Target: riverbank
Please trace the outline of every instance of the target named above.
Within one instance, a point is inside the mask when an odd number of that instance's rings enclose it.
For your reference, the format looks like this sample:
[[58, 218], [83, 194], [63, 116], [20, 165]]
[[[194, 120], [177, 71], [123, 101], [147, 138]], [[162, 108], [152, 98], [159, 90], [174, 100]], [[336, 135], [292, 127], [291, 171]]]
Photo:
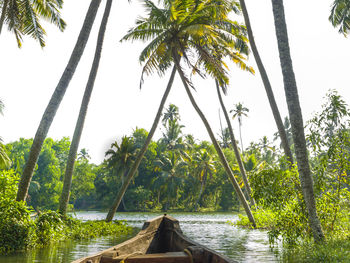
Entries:
[[[269, 248], [267, 235], [265, 231], [243, 229], [226, 224], [230, 220], [238, 220], [238, 214], [225, 212], [219, 213], [167, 213], [180, 221], [180, 227], [186, 236], [231, 258], [240, 262], [252, 262], [255, 258], [260, 262], [278, 262], [275, 252]], [[97, 252], [122, 242], [131, 237], [132, 236], [109, 236], [92, 239], [88, 241], [84, 240], [79, 240], [55, 243], [54, 248], [50, 247], [42, 248], [10, 255], [6, 257], [0, 257], [0, 263], [22, 263], [43, 262], [47, 263], [62, 262], [70, 262], [74, 260]], [[114, 219], [126, 221], [129, 226], [136, 229], [140, 229], [145, 221], [163, 214], [164, 213], [123, 213], [117, 213]], [[81, 220], [100, 220], [105, 218], [106, 213], [99, 211], [80, 211], [75, 213], [74, 217]]]

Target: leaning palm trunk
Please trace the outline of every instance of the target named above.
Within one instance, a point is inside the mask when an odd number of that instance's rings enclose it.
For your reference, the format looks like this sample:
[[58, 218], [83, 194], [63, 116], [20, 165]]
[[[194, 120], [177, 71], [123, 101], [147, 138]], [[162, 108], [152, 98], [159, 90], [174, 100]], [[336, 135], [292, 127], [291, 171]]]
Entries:
[[44, 113], [34, 138], [30, 151], [29, 156], [19, 183], [16, 201], [21, 201], [25, 200], [28, 192], [29, 185], [33, 175], [34, 169], [38, 159], [42, 146], [57, 110], [62, 100], [66, 90], [83, 53], [92, 28], [97, 11], [100, 4], [101, 0], [92, 0], [87, 13], [81, 30], [69, 61], [54, 92]]
[[180, 76], [188, 96], [193, 106], [197, 112], [203, 122], [205, 126], [218, 155], [223, 166], [241, 202], [250, 221], [254, 228], [256, 227], [255, 221], [252, 212], [246, 199], [237, 181], [234, 176], [230, 167], [221, 149], [207, 120], [195, 101], [189, 88], [185, 77], [178, 60], [177, 54], [173, 54], [173, 56], [177, 70]]
[[98, 70], [101, 56], [104, 37], [112, 4], [112, 0], [108, 0], [105, 9], [99, 31], [98, 36], [94, 59], [82, 101], [78, 118], [71, 143], [67, 162], [66, 167], [63, 187], [59, 205], [59, 212], [62, 214], [66, 214], [67, 208], [69, 201], [72, 179], [77, 152], [79, 145], [84, 125], [85, 119], [87, 114], [88, 106], [90, 100]]
[[251, 189], [246, 172], [244, 167], [238, 147], [234, 135], [230, 119], [225, 106], [223, 102], [218, 81], [216, 80], [215, 82], [218, 95], [220, 103], [221, 106], [228, 126], [230, 135], [231, 142], [233, 147], [236, 159], [245, 185], [245, 189], [251, 204], [251, 206], [256, 206], [256, 204], [254, 198], [252, 198], [251, 193]]
[[241, 6], [244, 19], [247, 30], [249, 42], [258, 68], [260, 73], [271, 108], [276, 124], [281, 141], [283, 149], [288, 161], [290, 162], [292, 167], [293, 162], [293, 158], [289, 143], [288, 142], [286, 133], [274, 95], [270, 82], [263, 64], [258, 51], [253, 34], [247, 9], [244, 0], [239, 0]]
[[299, 174], [303, 195], [308, 212], [309, 224], [316, 242], [321, 241], [325, 239], [317, 213], [313, 188], [313, 182], [310, 169], [307, 152], [303, 123], [302, 114], [299, 101], [297, 87], [291, 59], [286, 23], [285, 19], [283, 1], [281, 0], [272, 0], [273, 13], [280, 60], [282, 70], [285, 92], [288, 108], [292, 131]]
[[157, 113], [150, 131], [143, 146], [137, 156], [127, 176], [126, 176], [125, 180], [114, 201], [107, 215], [106, 220], [108, 222], [112, 221], [117, 209], [120, 204], [121, 200], [125, 193], [130, 182], [137, 170], [146, 151], [150, 142], [151, 142], [153, 136], [160, 120], [165, 103], [171, 89], [173, 83], [176, 70], [175, 66], [174, 66], [166, 89], [164, 93], [160, 104]]

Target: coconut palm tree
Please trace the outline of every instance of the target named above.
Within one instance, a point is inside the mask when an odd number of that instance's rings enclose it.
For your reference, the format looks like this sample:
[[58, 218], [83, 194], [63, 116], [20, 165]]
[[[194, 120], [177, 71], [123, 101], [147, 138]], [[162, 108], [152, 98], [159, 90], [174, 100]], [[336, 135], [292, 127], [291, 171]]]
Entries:
[[27, 0], [3, 0], [0, 10], [1, 14], [0, 19], [0, 35], [4, 24], [8, 24], [8, 30], [12, 32], [15, 36], [17, 41], [18, 47], [21, 47], [23, 35], [29, 35], [38, 41], [42, 48], [45, 46], [44, 36], [46, 34], [44, 29], [41, 24], [41, 19], [47, 20], [58, 27], [62, 32], [65, 28], [66, 24], [59, 14], [63, 4], [63, 0], [48, 0], [44, 1], [34, 0], [31, 1]]
[[186, 177], [187, 173], [187, 168], [188, 164], [184, 160], [181, 155], [176, 152], [172, 151], [167, 151], [159, 157], [154, 163], [156, 170], [160, 171], [160, 175], [153, 181], [153, 184], [157, 186], [165, 192], [167, 196], [167, 202], [165, 206], [165, 212], [169, 207], [171, 205], [176, 206], [176, 203], [178, 195], [178, 190], [180, 190]]
[[170, 104], [163, 116], [163, 117], [162, 121], [164, 126], [167, 124], [168, 120], [174, 121], [175, 120], [179, 121], [180, 119], [179, 110], [177, 106], [173, 104]]
[[244, 166], [239, 149], [237, 145], [232, 126], [225, 106], [222, 98], [220, 89], [219, 85], [217, 81], [214, 82], [216, 82], [216, 86], [217, 92], [222, 110], [223, 110], [226, 121], [228, 128], [232, 146], [234, 150], [235, 155], [238, 165], [240, 172], [241, 173], [247, 195], [250, 201], [252, 206], [256, 206], [255, 200], [252, 198], [251, 189], [246, 171], [245, 170]]
[[83, 53], [93, 25], [101, 0], [91, 0], [91, 2], [82, 27], [68, 63], [45, 110], [34, 138], [26, 165], [20, 179], [18, 189], [16, 201], [21, 201], [25, 200], [28, 192], [29, 185], [33, 175], [34, 169], [36, 164], [45, 139], [56, 113], [74, 73], [77, 66]]
[[[107, 159], [108, 167], [114, 168], [118, 177], [120, 177], [123, 185], [126, 176], [130, 168], [135, 160], [137, 150], [134, 143], [133, 138], [131, 137], [124, 136], [121, 141], [120, 146], [117, 141], [112, 144], [110, 149], [106, 152], [106, 156], [110, 157]], [[126, 207], [123, 199], [122, 199], [124, 210], [126, 210]]]
[[194, 169], [195, 175], [201, 183], [200, 191], [195, 206], [195, 211], [197, 211], [201, 201], [203, 192], [204, 192], [208, 177], [208, 176], [212, 176], [216, 171], [215, 166], [215, 162], [209, 152], [205, 149], [201, 149], [194, 154], [193, 158], [194, 164], [195, 162], [195, 167]]
[[[191, 83], [185, 75], [180, 64], [180, 59], [183, 58], [187, 64], [195, 71], [202, 75], [200, 68], [205, 68], [205, 73], [210, 75], [219, 81], [220, 85], [225, 86], [228, 81], [227, 73], [225, 69], [225, 65], [222, 60], [217, 60], [215, 55], [207, 50], [215, 52], [218, 48], [226, 52], [230, 52], [240, 61], [243, 56], [231, 49], [236, 46], [234, 42], [236, 39], [234, 35], [236, 28], [236, 24], [228, 19], [227, 15], [232, 8], [232, 2], [226, 1], [219, 2], [208, 0], [203, 1], [197, 0], [179, 0], [169, 1], [164, 3], [164, 8], [159, 8], [152, 2], [147, 0], [144, 2], [148, 13], [148, 18], [142, 18], [137, 21], [135, 27], [130, 30], [123, 40], [151, 40], [150, 44], [145, 48], [141, 55], [143, 62], [147, 59], [146, 66], [150, 74], [155, 70], [161, 74], [174, 63], [177, 70], [192, 104], [202, 120], [207, 130], [222, 163], [240, 199], [253, 226], [255, 227], [255, 222], [249, 206], [220, 147], [208, 122], [196, 103], [190, 90]], [[195, 64], [190, 60], [193, 54], [197, 54]], [[240, 67], [247, 66], [241, 62]]]
[[70, 147], [68, 158], [65, 171], [64, 182], [59, 204], [59, 212], [62, 214], [66, 214], [67, 206], [68, 206], [74, 168], [74, 166], [81, 137], [87, 113], [89, 103], [93, 89], [99, 66], [102, 50], [105, 33], [112, 4], [113, 0], [108, 0], [106, 3], [105, 11], [102, 19], [98, 35], [97, 43], [95, 51], [95, 55], [84, 94], [81, 105], [79, 114], [75, 128], [72, 140]]
[[339, 27], [339, 33], [342, 33], [346, 37], [350, 29], [350, 1], [348, 0], [334, 0], [333, 5], [332, 3], [331, 13], [329, 17], [329, 21], [331, 22], [334, 27]]
[[283, 0], [272, 0], [273, 13], [280, 60], [284, 84], [285, 95], [288, 107], [289, 117], [291, 125], [296, 156], [297, 163], [302, 190], [303, 195], [308, 213], [309, 224], [316, 242], [321, 241], [325, 239], [317, 213], [313, 187], [313, 182], [310, 169], [304, 131], [304, 127], [297, 86], [290, 53], [287, 29], [284, 11]]
[[239, 0], [246, 27], [250, 46], [254, 57], [262, 80], [269, 102], [276, 124], [283, 149], [288, 161], [291, 163], [291, 167], [293, 163], [293, 158], [289, 142], [288, 143], [286, 132], [285, 132], [281, 116], [277, 105], [271, 85], [266, 71], [264, 65], [262, 61], [256, 45], [255, 40], [250, 22], [249, 15], [245, 4], [245, 0]]
[[243, 106], [242, 103], [239, 102], [238, 104], [235, 104], [235, 109], [231, 110], [230, 113], [234, 113], [232, 117], [232, 119], [235, 119], [237, 117], [239, 125], [239, 131], [240, 137], [241, 149], [243, 153], [244, 148], [243, 146], [241, 130], [242, 122], [242, 118], [243, 116], [248, 117], [247, 111], [248, 113], [249, 111], [249, 109]]

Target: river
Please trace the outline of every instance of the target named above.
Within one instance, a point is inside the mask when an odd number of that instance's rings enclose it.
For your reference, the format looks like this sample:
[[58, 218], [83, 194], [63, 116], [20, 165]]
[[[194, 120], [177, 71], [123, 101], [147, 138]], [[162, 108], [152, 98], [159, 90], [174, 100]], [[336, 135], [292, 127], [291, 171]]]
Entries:
[[[229, 221], [237, 221], [238, 215], [234, 213], [168, 213], [180, 221], [180, 226], [184, 234], [190, 238], [227, 256], [239, 262], [245, 263], [250, 262], [277, 262], [277, 258], [275, 254], [269, 247], [266, 231], [241, 229], [226, 223]], [[61, 242], [49, 247], [27, 251], [6, 256], [0, 256], [0, 263], [35, 263], [39, 262], [52, 263], [54, 262], [67, 263], [78, 258], [90, 255], [124, 241], [137, 233], [142, 226], [143, 222], [157, 216], [161, 215], [161, 213], [141, 213], [118, 213], [115, 218], [119, 220], [126, 220], [130, 226], [135, 227], [135, 233], [129, 236], [96, 238], [88, 241], [69, 241]], [[104, 219], [106, 215], [106, 212], [90, 211], [83, 211], [74, 213], [75, 217], [85, 220]]]

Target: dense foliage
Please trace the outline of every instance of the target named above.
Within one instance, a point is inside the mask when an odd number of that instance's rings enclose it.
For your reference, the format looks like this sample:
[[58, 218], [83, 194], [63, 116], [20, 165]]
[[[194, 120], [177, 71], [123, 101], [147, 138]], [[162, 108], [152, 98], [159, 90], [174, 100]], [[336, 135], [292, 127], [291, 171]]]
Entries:
[[[224, 171], [218, 161], [212, 145], [207, 141], [197, 142], [192, 135], [182, 134], [183, 126], [180, 122], [179, 112], [171, 113], [173, 105], [170, 105], [164, 116], [162, 130], [164, 135], [157, 141], [152, 141], [138, 169], [138, 174], [127, 191], [120, 209], [130, 211], [166, 210], [170, 209], [181, 210], [222, 210], [239, 209], [239, 204], [231, 186], [228, 182]], [[126, 173], [130, 167], [137, 152], [142, 146], [148, 134], [144, 129], [136, 128], [130, 136], [126, 136], [112, 143], [110, 150], [106, 149], [106, 160], [99, 165], [92, 164], [86, 150], [82, 149], [79, 154], [74, 172], [70, 202], [71, 209], [105, 209], [109, 207], [121, 184]], [[49, 209], [57, 210], [59, 197], [62, 187], [65, 163], [67, 159], [70, 144], [69, 139], [65, 137], [60, 140], [46, 139], [29, 189], [28, 204], [36, 210]], [[20, 174], [27, 159], [32, 140], [23, 138], [18, 141], [7, 144], [6, 148], [13, 163], [11, 169]], [[231, 149], [225, 148], [227, 158], [236, 172], [237, 178], [240, 178], [234, 155]]]
[[0, 176], [0, 254], [6, 254], [15, 251], [35, 247], [47, 245], [54, 241], [69, 239], [87, 239], [105, 235], [124, 235], [130, 233], [132, 229], [125, 224], [125, 222], [115, 221], [108, 223], [101, 221], [88, 221], [84, 222], [49, 210], [41, 212], [34, 217], [32, 216], [34, 211], [30, 210], [24, 202], [14, 202], [17, 189], [18, 176], [13, 169], [8, 171], [1, 171]]
[[[127, 191], [120, 209], [128, 211], [153, 211], [158, 210], [204, 211], [231, 210], [240, 208], [239, 202], [210, 142], [196, 140], [192, 135], [184, 134], [179, 112], [175, 105], [170, 105], [163, 117], [162, 136], [158, 141], [152, 141], [142, 161], [137, 174]], [[349, 171], [350, 150], [349, 139], [350, 113], [346, 104], [335, 91], [330, 91], [320, 113], [316, 114], [307, 124], [307, 138], [313, 175], [318, 213], [329, 245], [335, 249], [337, 242], [349, 243], [350, 223], [349, 215], [350, 211]], [[307, 218], [307, 211], [303, 200], [297, 168], [290, 169], [280, 149], [265, 136], [257, 143], [252, 143], [244, 152], [243, 160], [251, 185], [253, 198], [257, 201], [258, 208], [254, 213], [258, 227], [268, 229], [270, 241], [272, 245], [282, 239], [285, 248], [290, 247], [282, 255], [287, 259], [295, 249], [301, 256], [307, 252], [295, 245], [313, 246]], [[10, 245], [1, 243], [2, 253], [37, 244], [42, 244], [46, 239], [55, 240], [67, 237], [75, 238], [106, 234], [110, 229], [104, 222], [84, 223], [69, 218], [63, 217], [55, 212], [44, 212], [34, 221], [30, 219], [31, 210], [22, 202], [17, 202], [13, 205], [17, 187], [16, 182], [26, 160], [32, 140], [26, 138], [4, 145], [13, 164], [9, 169], [1, 170], [0, 186], [1, 190], [0, 214], [1, 220], [0, 230], [1, 240], [11, 240]], [[71, 209], [107, 209], [122, 183], [123, 178], [133, 162], [135, 155], [142, 146], [147, 136], [147, 130], [136, 128], [130, 136], [126, 136], [112, 143], [110, 149], [106, 149], [106, 159], [99, 165], [92, 164], [86, 149], [82, 149], [79, 154], [74, 172], [70, 203]], [[29, 191], [28, 205], [40, 213], [42, 209], [57, 209], [62, 183], [64, 165], [67, 158], [70, 143], [68, 137], [57, 141], [47, 138], [44, 144]], [[233, 151], [225, 140], [221, 141], [225, 155], [242, 187], [244, 187]], [[249, 226], [249, 221], [243, 215], [236, 225]], [[286, 119], [285, 124], [288, 135], [290, 128]], [[315, 253], [315, 259], [322, 255]], [[325, 252], [319, 248], [319, 253]]]
[[[251, 183], [253, 191], [253, 196], [257, 201], [260, 207], [255, 213], [259, 227], [267, 228], [271, 244], [275, 244], [281, 238], [286, 249], [282, 255], [287, 262], [296, 253], [300, 254], [300, 259], [309, 262], [318, 262], [321, 258], [323, 262], [340, 262], [349, 260], [349, 255], [336, 245], [342, 243], [345, 247], [349, 246], [350, 236], [350, 188], [349, 167], [350, 153], [349, 140], [350, 112], [344, 100], [334, 91], [330, 91], [326, 97], [327, 101], [322, 107], [322, 111], [316, 114], [307, 124], [308, 133], [307, 138], [309, 147], [310, 159], [315, 189], [316, 203], [319, 217], [328, 243], [323, 245], [311, 243], [311, 231], [307, 223], [307, 213], [301, 192], [297, 169], [288, 170], [281, 167], [280, 163], [272, 163], [268, 169], [262, 169], [251, 175]], [[250, 222], [243, 216], [236, 224], [248, 226]]]

